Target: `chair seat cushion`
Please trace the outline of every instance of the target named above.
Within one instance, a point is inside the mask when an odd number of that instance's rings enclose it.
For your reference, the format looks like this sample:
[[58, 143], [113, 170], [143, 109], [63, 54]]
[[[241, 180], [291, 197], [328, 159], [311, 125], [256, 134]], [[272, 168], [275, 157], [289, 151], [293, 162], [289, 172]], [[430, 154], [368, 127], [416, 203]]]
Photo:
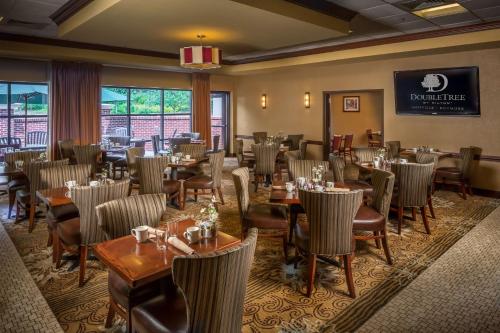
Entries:
[[23, 189], [16, 191], [16, 200], [25, 205], [30, 203], [31, 196], [29, 192], [24, 189]]
[[195, 171], [185, 170], [178, 170], [177, 173], [177, 179], [180, 180], [186, 180], [192, 177], [197, 175]]
[[243, 219], [245, 224], [248, 228], [255, 227], [262, 229], [281, 229], [288, 230], [288, 220], [286, 207], [277, 205], [263, 204], [251, 204], [248, 209], [248, 210]]
[[213, 188], [214, 183], [212, 178], [208, 176], [204, 175], [200, 175], [198, 176], [194, 176], [190, 178], [184, 182], [184, 186], [185, 188], [194, 189], [209, 189]]
[[436, 169], [436, 178], [458, 179], [462, 178], [461, 177], [461, 172], [458, 168], [454, 167], [441, 167]]
[[28, 182], [27, 178], [17, 178], [10, 180], [7, 184], [7, 189], [10, 191], [16, 191], [22, 189], [26, 189], [27, 184], [28, 186]]
[[135, 332], [140, 333], [169, 333], [188, 332], [187, 311], [185, 300], [179, 291], [167, 298], [164, 294], [151, 299], [137, 306], [132, 309], [132, 324]]
[[373, 208], [368, 206], [363, 205], [359, 209], [354, 219], [353, 224], [353, 230], [364, 231], [373, 231], [382, 230], [384, 226], [385, 222], [385, 217]]
[[297, 223], [295, 227], [295, 244], [301, 249], [308, 251], [309, 249], [309, 224], [306, 219], [298, 219]]
[[163, 280], [156, 280], [152, 282], [142, 286], [134, 288], [130, 287], [125, 280], [120, 277], [117, 273], [112, 270], [109, 270], [108, 279], [108, 289], [116, 303], [126, 309], [129, 304], [138, 304], [147, 300], [159, 294], [160, 287]]
[[58, 223], [57, 226], [57, 232], [61, 241], [68, 246], [79, 246], [81, 243], [80, 222], [80, 218], [74, 218]]
[[163, 180], [163, 192], [168, 194], [170, 195], [176, 193], [180, 191], [181, 182], [177, 180]]
[[72, 203], [64, 205], [63, 205], [50, 208], [47, 213], [47, 218], [50, 218], [57, 221], [62, 221], [74, 218], [79, 216], [79, 211], [77, 207]]

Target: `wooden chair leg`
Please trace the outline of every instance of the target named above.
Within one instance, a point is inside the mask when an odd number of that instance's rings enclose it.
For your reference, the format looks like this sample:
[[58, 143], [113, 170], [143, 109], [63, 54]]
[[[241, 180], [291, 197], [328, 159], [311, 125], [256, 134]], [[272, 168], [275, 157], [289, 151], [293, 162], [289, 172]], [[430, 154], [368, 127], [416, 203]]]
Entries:
[[131, 307], [129, 303], [129, 307], [127, 309], [127, 313], [126, 311], [127, 317], [127, 326], [126, 333], [133, 333], [132, 328], [132, 320], [131, 316], [132, 306]]
[[223, 188], [219, 187], [217, 189], [221, 202], [222, 205], [226, 204], [224, 202], [224, 201], [222, 189]]
[[61, 267], [62, 261], [62, 257], [64, 250], [58, 235], [56, 230], [55, 233], [53, 237], [53, 248], [55, 245], [56, 249], [55, 256], [56, 256], [55, 263], [57, 269]]
[[389, 265], [392, 265], [393, 263], [390, 251], [388, 244], [388, 238], [387, 233], [385, 227], [383, 231], [381, 231], [381, 232], [384, 237], [382, 239], [382, 244], [385, 254], [387, 261]]
[[53, 234], [51, 230], [49, 228], [48, 230], [48, 234], [47, 247], [48, 247], [52, 246], [53, 242]]
[[344, 255], [344, 267], [346, 276], [346, 280], [349, 292], [351, 298], [356, 298], [355, 289], [352, 274], [352, 270], [351, 265], [352, 259], [351, 255]]
[[187, 198], [187, 190], [188, 189], [184, 188], [182, 201], [181, 206], [181, 210], [184, 210], [185, 209], [185, 205]]
[[51, 230], [50, 232], [52, 236], [52, 262], [55, 264], [57, 262], [59, 247], [59, 239], [56, 231], [55, 230]]
[[471, 196], [473, 196], [472, 187], [470, 183], [471, 182], [466, 182], [466, 186], [468, 194]]
[[288, 237], [287, 232], [283, 232], [282, 238], [283, 244], [284, 255], [285, 259], [285, 264], [288, 260]]
[[466, 195], [466, 190], [464, 182], [461, 182], [460, 185], [460, 189], [464, 200], [468, 199], [466, 198], [467, 194]]
[[194, 196], [195, 202], [198, 202], [198, 191], [196, 188], [194, 191]]
[[398, 234], [401, 235], [401, 232], [403, 220], [403, 207], [398, 207]]
[[109, 328], [112, 326], [114, 317], [115, 315], [115, 308], [114, 301], [110, 295], [109, 308], [105, 323], [105, 328]]
[[16, 216], [15, 221], [17, 222], [19, 221], [20, 213], [20, 205], [17, 201], [16, 203]]
[[[377, 249], [380, 249], [381, 247], [380, 243], [380, 239], [379, 238], [375, 238], [375, 242]], [[379, 236], [379, 232], [377, 231], [375, 231], [373, 232], [374, 236]]]
[[80, 248], [80, 255], [79, 274], [79, 287], [83, 286], [85, 281], [86, 265], [88, 251], [88, 247], [85, 245], [81, 245]]
[[430, 213], [432, 218], [434, 219], [436, 218], [433, 206], [432, 197], [433, 196], [429, 196], [428, 199], [428, 204]]
[[427, 233], [428, 234], [430, 235], [431, 233], [427, 217], [426, 212], [425, 206], [421, 207], [420, 207], [422, 219], [423, 219], [424, 226]]
[[415, 221], [416, 221], [417, 210], [416, 207], [413, 207], [411, 208], [412, 212], [412, 220]]
[[295, 246], [295, 256], [294, 265], [294, 269], [297, 269], [299, 260], [297, 259], [299, 256], [299, 252], [297, 246]]
[[11, 214], [15, 203], [16, 195], [16, 191], [9, 190], [9, 205], [8, 216], [9, 220], [11, 218]]
[[33, 231], [35, 222], [34, 220], [35, 218], [35, 214], [36, 206], [34, 202], [32, 202], [30, 203], [29, 214], [29, 233], [31, 233]]
[[316, 269], [316, 255], [314, 254], [309, 254], [308, 261], [309, 261], [308, 268], [308, 272], [307, 291], [307, 297], [310, 297], [312, 293], [312, 287], [313, 289], [315, 275]]

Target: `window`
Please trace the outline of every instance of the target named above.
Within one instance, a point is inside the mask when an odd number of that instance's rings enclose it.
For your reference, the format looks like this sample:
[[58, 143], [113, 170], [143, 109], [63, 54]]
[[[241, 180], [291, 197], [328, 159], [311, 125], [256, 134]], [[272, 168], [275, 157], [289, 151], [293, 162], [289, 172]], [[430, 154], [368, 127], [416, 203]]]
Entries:
[[35, 147], [46, 146], [47, 142], [48, 100], [48, 85], [36, 83], [0, 83], [0, 138], [11, 145], [19, 147]]
[[[102, 87], [101, 96], [101, 126], [103, 136], [130, 136], [134, 139], [145, 139], [150, 140], [152, 135], [160, 135], [161, 139], [171, 137], [175, 134], [173, 133], [191, 132], [191, 123], [192, 95], [190, 90], [177, 90], [134, 88]], [[151, 143], [147, 143], [146, 149], [151, 150]]]
[[212, 142], [215, 135], [220, 135], [219, 145], [218, 149], [229, 151], [229, 147], [228, 145], [230, 132], [229, 123], [229, 92], [211, 92], [211, 128]]

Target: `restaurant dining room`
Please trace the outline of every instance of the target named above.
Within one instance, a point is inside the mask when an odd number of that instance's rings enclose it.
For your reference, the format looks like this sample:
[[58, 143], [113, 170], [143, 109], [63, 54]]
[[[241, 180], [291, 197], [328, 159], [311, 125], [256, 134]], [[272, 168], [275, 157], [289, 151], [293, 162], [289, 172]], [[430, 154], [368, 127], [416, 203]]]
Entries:
[[494, 0], [86, 0], [1, 0], [0, 5], [0, 332], [217, 333], [500, 332], [500, 1]]

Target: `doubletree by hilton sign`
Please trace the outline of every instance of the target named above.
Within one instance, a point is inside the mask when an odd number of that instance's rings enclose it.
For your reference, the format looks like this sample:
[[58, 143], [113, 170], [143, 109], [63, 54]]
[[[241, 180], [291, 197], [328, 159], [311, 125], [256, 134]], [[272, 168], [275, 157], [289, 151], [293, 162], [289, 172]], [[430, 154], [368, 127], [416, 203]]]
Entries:
[[395, 95], [396, 111], [399, 114], [446, 115], [461, 116], [476, 116], [480, 114], [479, 91], [479, 72], [478, 67], [466, 67], [462, 68], [434, 69], [425, 70], [405, 71], [398, 71], [394, 72]]

